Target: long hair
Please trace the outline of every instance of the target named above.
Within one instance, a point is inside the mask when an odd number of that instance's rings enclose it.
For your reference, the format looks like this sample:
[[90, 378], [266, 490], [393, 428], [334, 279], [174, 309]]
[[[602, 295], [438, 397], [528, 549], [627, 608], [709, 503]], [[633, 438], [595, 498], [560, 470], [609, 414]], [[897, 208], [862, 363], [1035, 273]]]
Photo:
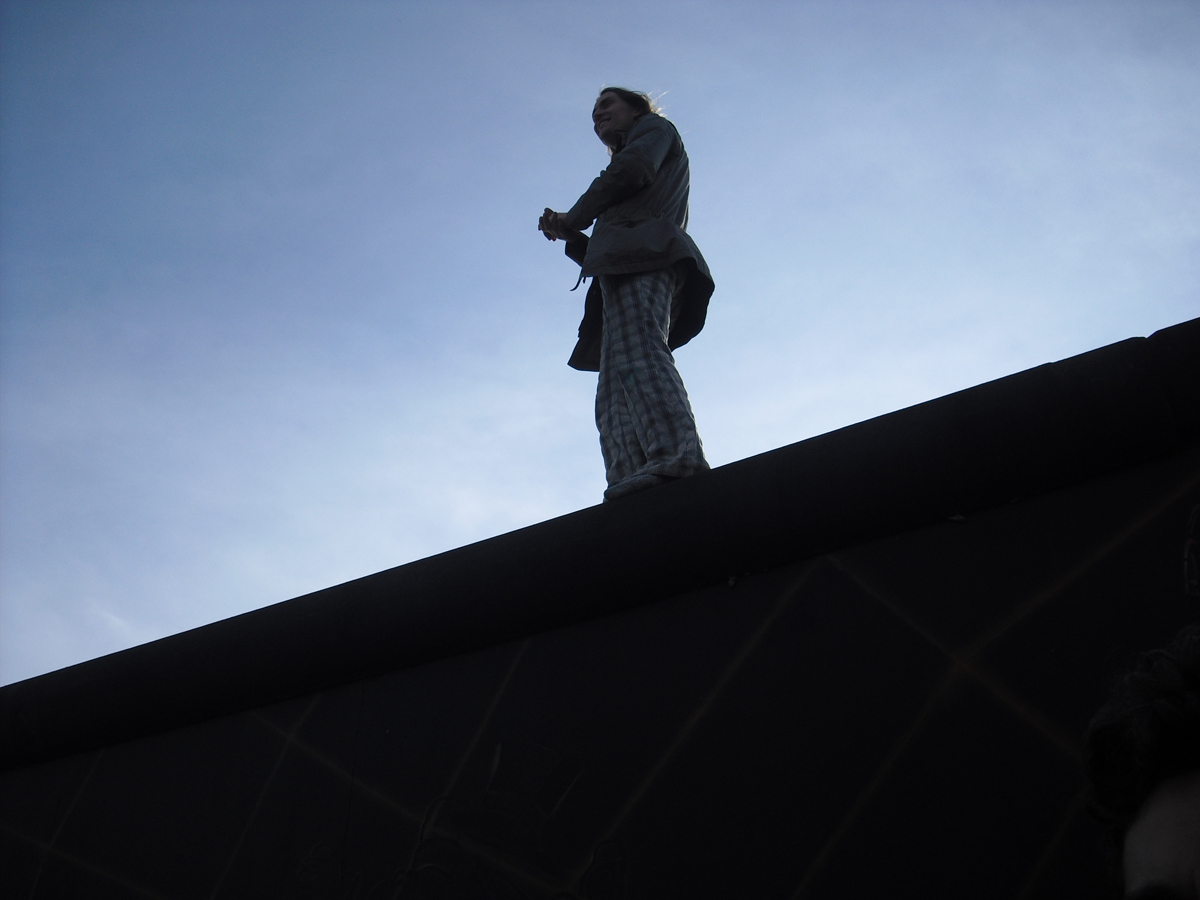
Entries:
[[605, 93], [614, 93], [635, 110], [640, 118], [647, 114], [657, 114], [661, 113], [661, 108], [649, 94], [615, 86], [608, 86], [601, 89], [597, 99]]

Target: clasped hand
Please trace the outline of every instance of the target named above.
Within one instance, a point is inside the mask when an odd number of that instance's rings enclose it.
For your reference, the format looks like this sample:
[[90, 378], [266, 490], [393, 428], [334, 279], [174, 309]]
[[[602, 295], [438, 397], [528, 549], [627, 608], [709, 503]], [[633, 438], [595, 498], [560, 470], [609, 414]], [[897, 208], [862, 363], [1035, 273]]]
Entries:
[[585, 236], [581, 231], [568, 227], [563, 220], [563, 215], [547, 207], [538, 222], [538, 228], [550, 242], [561, 239], [567, 241], [584, 240]]

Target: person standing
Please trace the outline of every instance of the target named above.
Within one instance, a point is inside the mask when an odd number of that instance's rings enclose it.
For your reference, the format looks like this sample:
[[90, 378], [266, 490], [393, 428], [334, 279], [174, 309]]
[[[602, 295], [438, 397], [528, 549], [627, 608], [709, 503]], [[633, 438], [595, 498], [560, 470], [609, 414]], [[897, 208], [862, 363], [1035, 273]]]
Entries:
[[[546, 208], [537, 226], [549, 241], [564, 240], [567, 255], [581, 266], [580, 279], [592, 277], [578, 342], [568, 364], [578, 370], [599, 372], [595, 414], [608, 483], [604, 498], [607, 502], [708, 468], [687, 393], [671, 353], [702, 330], [714, 284], [700, 251], [686, 232], [690, 181], [688, 158], [678, 131], [657, 109], [647, 94], [610, 86], [602, 90], [592, 109], [593, 130], [610, 151], [611, 161], [569, 211], [562, 213]], [[595, 223], [590, 239], [582, 231]]]

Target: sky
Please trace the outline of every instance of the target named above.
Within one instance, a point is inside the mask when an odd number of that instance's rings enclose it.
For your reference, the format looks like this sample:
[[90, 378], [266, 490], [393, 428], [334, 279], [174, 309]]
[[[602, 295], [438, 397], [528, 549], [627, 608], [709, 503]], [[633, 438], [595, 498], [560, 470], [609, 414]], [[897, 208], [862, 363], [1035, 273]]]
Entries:
[[691, 232], [717, 282], [704, 332], [676, 353], [711, 464], [722, 464], [1200, 315], [1200, 3], [848, 0], [801, 2], [394, 2], [40, 1], [0, 3], [0, 683], [10, 683], [597, 504], [605, 484], [593, 416], [596, 376], [566, 367], [583, 307], [574, 264], [535, 230], [542, 208], [568, 209], [608, 160], [589, 123], [598, 89], [613, 84], [651, 91], [681, 132], [692, 163]]

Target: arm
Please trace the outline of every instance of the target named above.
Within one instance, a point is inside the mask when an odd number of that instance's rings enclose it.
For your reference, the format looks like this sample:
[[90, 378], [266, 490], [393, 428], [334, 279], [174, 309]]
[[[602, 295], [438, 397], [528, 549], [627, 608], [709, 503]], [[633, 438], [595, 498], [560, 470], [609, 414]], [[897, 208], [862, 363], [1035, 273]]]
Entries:
[[652, 182], [675, 144], [674, 128], [668, 121], [651, 113], [640, 120], [631, 132], [631, 140], [619, 153], [615, 154], [611, 162], [571, 209], [560, 217], [566, 227], [578, 230], [588, 227], [600, 213], [634, 194]]

